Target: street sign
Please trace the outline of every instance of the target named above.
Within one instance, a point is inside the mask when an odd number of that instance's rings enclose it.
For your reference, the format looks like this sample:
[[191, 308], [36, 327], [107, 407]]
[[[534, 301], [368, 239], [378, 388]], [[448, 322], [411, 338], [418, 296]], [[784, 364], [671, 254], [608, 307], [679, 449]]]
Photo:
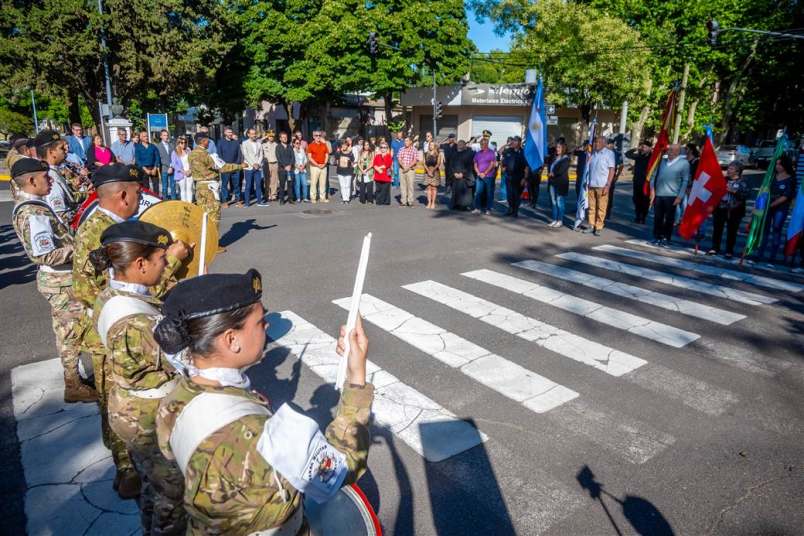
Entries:
[[558, 123], [558, 117], [554, 115], [548, 115], [547, 118], [547, 124], [550, 125], [557, 125]]
[[[546, 104], [545, 108], [546, 112], [546, 114], [551, 115], [555, 115], [556, 111], [556, 109], [555, 105], [551, 104]], [[548, 123], [551, 124], [555, 124], [553, 123]]]
[[153, 114], [147, 113], [147, 120], [148, 124], [151, 129], [165, 129], [168, 125], [167, 114]]

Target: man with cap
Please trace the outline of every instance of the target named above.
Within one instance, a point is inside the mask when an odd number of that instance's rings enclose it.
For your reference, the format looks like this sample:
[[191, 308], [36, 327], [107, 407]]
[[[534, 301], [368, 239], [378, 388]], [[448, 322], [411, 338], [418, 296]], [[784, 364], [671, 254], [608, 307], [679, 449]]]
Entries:
[[[87, 311], [84, 319], [83, 348], [92, 354], [96, 390], [98, 394], [104, 443], [111, 451], [117, 471], [114, 482], [114, 488], [123, 499], [136, 497], [139, 492], [140, 482], [124, 443], [109, 427], [106, 403], [110, 384], [104, 380], [108, 371], [107, 352], [92, 321], [93, 308], [98, 295], [108, 282], [106, 273], [97, 274], [89, 254], [101, 246], [101, 236], [108, 227], [127, 220], [135, 215], [139, 209], [140, 175], [135, 166], [120, 164], [109, 164], [98, 169], [93, 175], [93, 182], [98, 198], [98, 209], [78, 228], [73, 259], [73, 289], [75, 294], [83, 303]], [[174, 275], [189, 252], [188, 246], [177, 240], [168, 250], [167, 265], [160, 283], [152, 289], [152, 294], [159, 297], [175, 282]]]
[[275, 140], [275, 134], [273, 129], [268, 129], [262, 142], [264, 198], [270, 201], [277, 201], [278, 188], [279, 166], [276, 152], [278, 143]]
[[506, 192], [508, 204], [508, 210], [507, 214], [517, 219], [522, 194], [526, 181], [527, 176], [529, 172], [529, 168], [521, 146], [521, 136], [513, 136], [509, 145], [503, 152], [501, 160], [502, 171], [506, 182]]
[[65, 168], [59, 166], [65, 161], [67, 153], [67, 143], [63, 140], [58, 132], [51, 130], [43, 130], [35, 138], [34, 144], [38, 158], [48, 164], [49, 168], [48, 173], [52, 180], [53, 185], [50, 192], [45, 199], [57, 215], [65, 222], [71, 221], [76, 211], [86, 196], [86, 192], [80, 192], [80, 178]]
[[[28, 153], [27, 144], [29, 139], [25, 137], [18, 137], [12, 142], [12, 146], [7, 155], [5, 161], [5, 166], [10, 172], [15, 162], [21, 158], [28, 157]], [[16, 199], [17, 188], [15, 183], [12, 179], [9, 183], [12, 200]]]
[[72, 286], [73, 239], [68, 226], [44, 200], [51, 189], [51, 179], [48, 174], [49, 168], [47, 164], [36, 159], [22, 157], [18, 159], [11, 168], [12, 181], [17, 188], [16, 203], [12, 212], [12, 225], [32, 264], [38, 265], [37, 288], [50, 305], [53, 318], [52, 325], [56, 340], [57, 349], [64, 369], [64, 401], [69, 403], [98, 400], [96, 390], [82, 382], [78, 370], [81, 341], [80, 325], [85, 312], [82, 304], [74, 296]]
[[206, 133], [200, 132], [195, 135], [196, 146], [189, 155], [190, 174], [195, 182], [196, 203], [203, 208], [217, 225], [220, 221], [220, 215], [221, 205], [219, 199], [220, 174], [245, 169], [246, 165], [237, 163], [225, 164], [218, 170], [215, 161], [208, 152], [210, 140]]

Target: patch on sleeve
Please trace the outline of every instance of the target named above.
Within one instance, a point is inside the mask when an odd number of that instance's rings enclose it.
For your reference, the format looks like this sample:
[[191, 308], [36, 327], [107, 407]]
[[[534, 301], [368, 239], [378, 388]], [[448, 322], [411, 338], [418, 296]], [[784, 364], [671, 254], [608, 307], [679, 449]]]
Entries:
[[67, 206], [63, 196], [60, 193], [54, 184], [53, 191], [47, 197], [47, 202], [55, 212], [63, 212], [67, 210]]
[[55, 239], [51, 225], [50, 218], [45, 215], [30, 215], [28, 219], [30, 232], [31, 246], [33, 256], [39, 256], [47, 254], [56, 249]]
[[305, 492], [319, 502], [326, 500], [335, 494], [339, 488], [348, 471], [345, 455], [328, 443], [320, 431], [312, 440], [309, 451], [310, 455], [301, 477], [311, 485]]

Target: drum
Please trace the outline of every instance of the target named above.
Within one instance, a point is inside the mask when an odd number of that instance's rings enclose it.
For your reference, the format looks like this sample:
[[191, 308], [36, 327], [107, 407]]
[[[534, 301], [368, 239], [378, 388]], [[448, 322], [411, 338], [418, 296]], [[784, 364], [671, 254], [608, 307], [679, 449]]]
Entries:
[[364, 493], [357, 484], [341, 487], [337, 494], [330, 500], [322, 504], [306, 498], [304, 502], [304, 513], [310, 528], [310, 533], [315, 536], [382, 536], [382, 529], [376, 514]]

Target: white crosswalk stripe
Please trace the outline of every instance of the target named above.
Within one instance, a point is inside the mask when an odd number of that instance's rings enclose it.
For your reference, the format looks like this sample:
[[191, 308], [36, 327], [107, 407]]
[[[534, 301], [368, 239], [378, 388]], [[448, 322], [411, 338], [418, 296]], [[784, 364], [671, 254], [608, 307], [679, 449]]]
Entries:
[[656, 364], [642, 367], [648, 363], [642, 359], [559, 329], [486, 300], [433, 281], [425, 281], [402, 287], [425, 297], [448, 306], [493, 326], [562, 355], [636, 384], [644, 388], [678, 400], [692, 408], [711, 415], [719, 415], [737, 401], [737, 397], [730, 392]]
[[[472, 343], [442, 328], [368, 294], [364, 294], [361, 300], [361, 313], [365, 319], [452, 368], [456, 368], [474, 380], [538, 413], [544, 413], [578, 397], [578, 393]], [[351, 297], [332, 301], [348, 311]]]
[[681, 298], [675, 297], [640, 287], [619, 282], [606, 278], [586, 273], [565, 267], [530, 259], [512, 264], [513, 266], [540, 273], [561, 279], [624, 298], [634, 300], [675, 312], [705, 320], [722, 325], [730, 325], [747, 317], [742, 314], [733, 312]]
[[575, 252], [565, 252], [555, 256], [559, 258], [640, 278], [679, 288], [751, 305], [771, 304], [779, 300], [774, 298], [705, 282], [681, 276], [671, 274], [651, 269], [598, 257]]
[[700, 335], [629, 313], [621, 310], [608, 307], [592, 301], [577, 297], [521, 279], [487, 269], [482, 269], [464, 273], [462, 275], [524, 296], [605, 324], [672, 347], [680, 348], [700, 338]]
[[611, 245], [601, 245], [593, 248], [594, 250], [623, 256], [639, 260], [658, 263], [668, 266], [719, 277], [727, 280], [746, 283], [770, 289], [786, 291], [797, 293], [804, 290], [804, 285], [744, 272], [727, 269], [699, 262], [693, 262], [668, 256], [654, 254], [647, 252], [629, 249]]
[[[375, 399], [371, 409], [376, 423], [387, 428], [428, 461], [438, 462], [471, 448], [488, 439], [487, 436], [431, 399], [369, 361], [367, 365], [367, 380], [375, 386]], [[283, 334], [278, 331], [283, 323], [272, 323], [267, 334], [271, 340], [291, 351], [308, 367], [328, 383], [334, 383], [337, 375], [337, 366], [341, 358], [335, 351], [337, 340], [291, 311], [284, 311], [279, 314], [293, 326]]]

